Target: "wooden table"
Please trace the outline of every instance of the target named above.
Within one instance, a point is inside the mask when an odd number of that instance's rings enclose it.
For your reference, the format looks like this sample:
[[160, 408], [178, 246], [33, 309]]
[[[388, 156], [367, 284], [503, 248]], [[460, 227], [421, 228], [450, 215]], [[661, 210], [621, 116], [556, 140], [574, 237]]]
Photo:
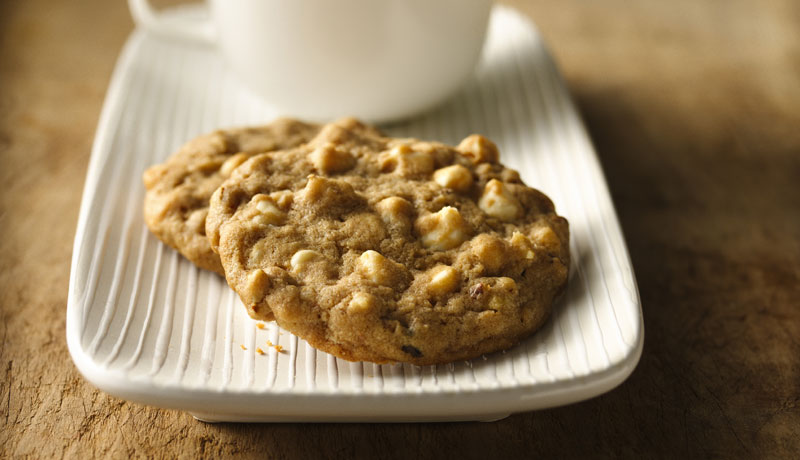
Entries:
[[240, 454], [278, 458], [431, 457], [499, 458], [540, 456], [789, 457], [800, 452], [800, 3], [792, 0], [696, 0], [516, 1], [537, 21], [562, 67], [595, 142], [626, 234], [641, 292], [647, 340], [641, 362], [629, 380], [607, 395], [567, 407], [516, 415], [496, 423], [244, 425], [199, 423], [184, 413], [131, 404], [96, 391], [81, 378], [67, 354], [64, 327], [70, 259], [80, 198], [96, 123], [114, 61], [132, 26], [124, 1], [84, 0], [79, 2], [3, 1], [0, 7], [0, 313], [0, 457], [192, 457]]

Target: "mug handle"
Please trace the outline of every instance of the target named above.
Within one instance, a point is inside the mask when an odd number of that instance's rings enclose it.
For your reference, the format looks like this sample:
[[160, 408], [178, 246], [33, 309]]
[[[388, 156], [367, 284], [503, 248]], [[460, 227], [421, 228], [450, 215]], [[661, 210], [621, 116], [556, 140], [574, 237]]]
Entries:
[[148, 0], [128, 0], [128, 4], [132, 17], [137, 25], [162, 36], [209, 44], [216, 43], [216, 34], [213, 25], [209, 19], [187, 19], [174, 17], [160, 13], [153, 9]]

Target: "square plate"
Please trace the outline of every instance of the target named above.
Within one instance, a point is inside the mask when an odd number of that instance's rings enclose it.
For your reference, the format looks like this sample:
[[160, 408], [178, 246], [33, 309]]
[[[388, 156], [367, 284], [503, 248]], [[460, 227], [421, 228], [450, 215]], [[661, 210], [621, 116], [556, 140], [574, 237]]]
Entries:
[[[512, 413], [565, 404], [596, 396], [620, 384], [635, 368], [643, 345], [643, 326], [639, 298], [629, 257], [598, 160], [557, 70], [534, 26], [514, 10], [497, 6], [492, 17], [483, 58], [474, 78], [446, 105], [410, 121], [385, 127], [389, 135], [438, 140], [453, 144], [472, 132], [483, 133], [498, 144], [504, 164], [519, 170], [524, 182], [547, 193], [570, 223], [572, 263], [568, 288], [543, 329], [512, 349], [465, 362], [422, 367], [405, 364], [384, 365], [346, 362], [317, 350], [271, 323], [260, 330], [221, 277], [198, 269], [149, 233], [142, 219], [143, 188], [141, 174], [147, 166], [162, 161], [188, 139], [219, 127], [263, 123], [278, 115], [238, 84], [212, 48], [157, 38], [137, 29], [127, 42], [114, 72], [99, 124], [86, 181], [74, 246], [67, 316], [67, 343], [77, 367], [90, 382], [110, 394], [141, 403], [185, 410], [204, 420], [257, 421], [372, 421], [493, 420]], [[282, 353], [267, 345], [267, 340], [283, 347]]]

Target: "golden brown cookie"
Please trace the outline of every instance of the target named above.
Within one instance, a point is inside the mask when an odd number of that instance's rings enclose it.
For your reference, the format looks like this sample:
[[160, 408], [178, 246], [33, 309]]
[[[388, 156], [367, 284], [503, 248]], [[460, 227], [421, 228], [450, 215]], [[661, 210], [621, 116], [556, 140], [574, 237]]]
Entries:
[[242, 165], [214, 192], [207, 221], [207, 233], [213, 249], [220, 254], [229, 285], [237, 291], [253, 319], [275, 320], [283, 328], [307, 340], [311, 345], [345, 359], [384, 362], [408, 362], [420, 365], [447, 362], [508, 348], [540, 327], [549, 314], [555, 297], [565, 288], [569, 263], [568, 222], [556, 214], [552, 203], [544, 194], [523, 184], [516, 172], [499, 164], [496, 146], [480, 135], [469, 136], [457, 147], [411, 139], [390, 139], [366, 130], [352, 118], [326, 125], [309, 143], [293, 149], [255, 156]]
[[208, 210], [208, 202], [211, 195], [236, 167], [254, 154], [297, 146], [311, 139], [318, 132], [319, 126], [290, 119], [279, 119], [267, 125], [258, 127], [217, 131], [197, 138], [187, 143], [164, 163], [151, 167], [144, 172], [143, 179], [146, 189], [144, 208], [145, 221], [151, 231], [165, 243], [174, 248], [199, 267], [224, 274], [218, 256], [210, 249], [205, 234], [205, 220]]

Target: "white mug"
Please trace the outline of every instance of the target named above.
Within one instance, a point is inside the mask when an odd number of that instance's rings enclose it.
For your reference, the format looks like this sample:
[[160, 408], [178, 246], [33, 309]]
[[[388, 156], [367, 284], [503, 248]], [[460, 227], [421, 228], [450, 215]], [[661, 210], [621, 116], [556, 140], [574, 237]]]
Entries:
[[157, 33], [215, 44], [240, 80], [282, 114], [319, 121], [350, 115], [374, 122], [390, 121], [417, 114], [438, 104], [453, 94], [472, 73], [479, 59], [491, 9], [491, 0], [208, 0], [211, 20], [190, 23], [170, 21], [165, 15], [154, 12], [147, 0], [128, 0], [136, 23]]

